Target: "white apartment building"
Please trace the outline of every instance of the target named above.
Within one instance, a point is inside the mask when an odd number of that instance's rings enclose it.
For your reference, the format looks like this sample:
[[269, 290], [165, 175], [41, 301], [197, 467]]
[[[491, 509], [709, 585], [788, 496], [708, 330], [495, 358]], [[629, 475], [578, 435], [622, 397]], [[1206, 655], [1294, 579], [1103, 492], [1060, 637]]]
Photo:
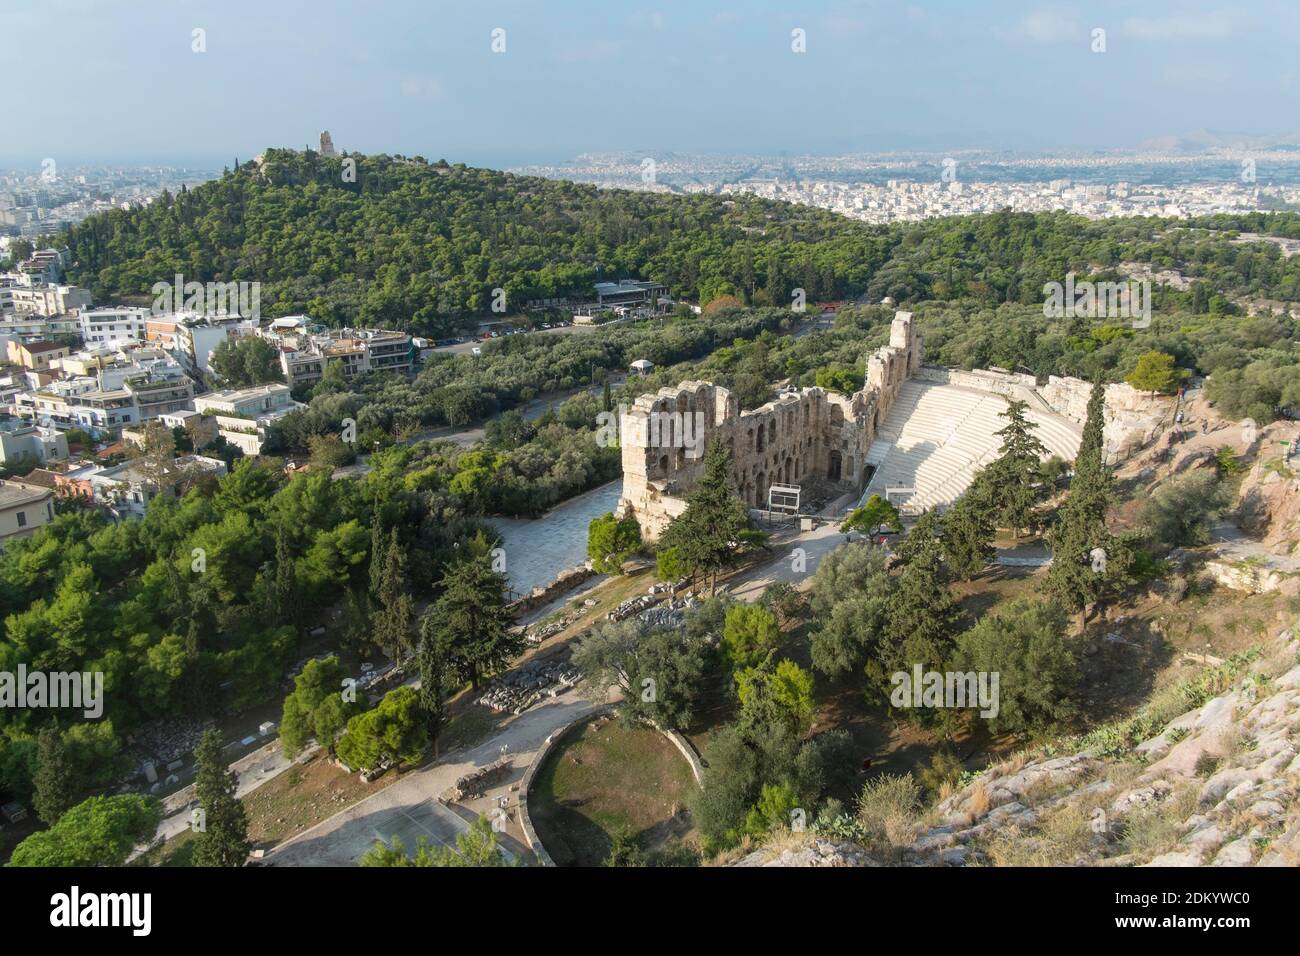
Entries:
[[68, 456], [67, 437], [52, 427], [18, 423], [11, 420], [0, 425], [0, 463], [5, 465], [19, 461], [26, 457], [43, 465], [52, 460], [66, 460]]
[[47, 317], [62, 315], [91, 308], [91, 297], [88, 291], [79, 287], [66, 285], [41, 285], [27, 288], [18, 287], [7, 290], [12, 300], [12, 311], [17, 315], [37, 315]]
[[145, 323], [151, 312], [146, 308], [120, 307], [88, 309], [81, 312], [79, 318], [81, 335], [86, 344], [92, 346], [100, 345], [111, 346], [133, 345], [145, 342]]
[[258, 334], [258, 323], [254, 320], [237, 317], [205, 316], [194, 313], [179, 313], [175, 316], [176, 322], [174, 334], [178, 352], [193, 368], [205, 372], [209, 370], [212, 353], [222, 341]]
[[193, 399], [193, 407], [196, 412], [214, 419], [218, 434], [247, 455], [254, 456], [260, 454], [268, 436], [270, 427], [276, 420], [304, 406], [291, 398], [289, 386], [273, 383], [254, 387], [218, 391], [198, 396]]
[[0, 550], [10, 539], [28, 536], [54, 519], [54, 493], [51, 489], [14, 479], [0, 480]]
[[347, 329], [316, 335], [279, 334], [281, 371], [290, 387], [319, 382], [328, 363], [340, 363], [345, 379], [371, 371], [390, 371], [408, 375], [414, 366], [416, 351], [411, 336], [402, 332], [366, 329], [354, 330]]

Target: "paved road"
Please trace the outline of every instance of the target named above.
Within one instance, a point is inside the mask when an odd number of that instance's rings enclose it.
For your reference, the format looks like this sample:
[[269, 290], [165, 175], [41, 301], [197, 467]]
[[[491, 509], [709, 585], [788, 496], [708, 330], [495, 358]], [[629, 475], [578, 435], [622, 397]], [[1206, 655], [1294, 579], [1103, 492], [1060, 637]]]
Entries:
[[1235, 561], [1257, 560], [1265, 563], [1272, 569], [1290, 573], [1300, 573], [1300, 559], [1276, 554], [1270, 551], [1257, 541], [1251, 538], [1234, 525], [1225, 522], [1217, 525], [1211, 530], [1211, 537], [1217, 553]]
[[400, 838], [408, 851], [413, 850], [418, 837], [424, 835], [434, 842], [449, 844], [469, 826], [461, 817], [437, 803], [437, 796], [470, 770], [497, 760], [504, 744], [515, 757], [515, 766], [525, 767], [547, 736], [557, 729], [593, 711], [597, 706], [573, 690], [523, 713], [489, 741], [412, 774], [267, 852], [264, 863], [279, 866], [354, 866], [377, 839]]

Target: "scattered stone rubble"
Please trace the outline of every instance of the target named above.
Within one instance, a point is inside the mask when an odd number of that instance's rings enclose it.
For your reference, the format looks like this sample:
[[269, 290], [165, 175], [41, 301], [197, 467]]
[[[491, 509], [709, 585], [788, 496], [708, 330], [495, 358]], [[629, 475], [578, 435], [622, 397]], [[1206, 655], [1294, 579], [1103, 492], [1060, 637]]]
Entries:
[[657, 604], [657, 597], [651, 593], [626, 600], [620, 604], [613, 610], [607, 613], [606, 619], [614, 622], [621, 621]]
[[193, 720], [186, 718], [170, 718], [165, 721], [155, 721], [132, 732], [127, 739], [133, 764], [139, 766], [143, 760], [151, 760], [162, 766], [183, 759], [197, 747], [203, 734], [214, 722]]
[[664, 605], [652, 607], [642, 611], [637, 616], [639, 621], [644, 622], [648, 627], [679, 628], [684, 627], [685, 613], [699, 602], [689, 596], [681, 599], [675, 599]]
[[502, 755], [490, 764], [477, 768], [461, 777], [449, 788], [443, 792], [441, 799], [446, 803], [462, 802], [483, 796], [495, 782], [508, 775], [513, 762], [513, 755]]
[[496, 712], [508, 712], [518, 715], [545, 697], [555, 697], [574, 686], [582, 679], [578, 670], [565, 660], [535, 660], [526, 663], [495, 680], [476, 701]]

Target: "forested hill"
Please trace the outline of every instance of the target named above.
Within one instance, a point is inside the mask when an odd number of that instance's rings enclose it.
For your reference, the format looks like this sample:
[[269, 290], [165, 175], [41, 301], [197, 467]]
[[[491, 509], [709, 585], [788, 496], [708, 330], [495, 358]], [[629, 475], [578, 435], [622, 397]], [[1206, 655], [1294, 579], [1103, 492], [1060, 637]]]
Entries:
[[188, 279], [261, 281], [263, 314], [306, 311], [322, 320], [433, 331], [458, 314], [488, 313], [493, 288], [504, 288], [510, 305], [572, 293], [586, 294], [597, 280], [644, 276], [666, 282], [678, 295], [707, 299], [742, 287], [761, 293], [764, 286], [786, 299], [792, 287], [804, 286], [813, 300], [863, 292], [892, 245], [882, 232], [825, 211], [748, 198], [688, 197], [615, 190], [385, 155], [357, 156], [356, 181], [344, 182], [343, 159], [271, 149], [260, 166], [250, 161], [216, 180], [142, 208], [99, 215], [72, 229], [67, 239], [75, 263], [71, 278], [91, 286], [99, 300], [147, 292], [152, 284], [180, 272]]
[[68, 230], [65, 240], [74, 255], [70, 280], [90, 286], [99, 302], [148, 293], [151, 286], [181, 273], [187, 280], [260, 281], [262, 314], [272, 316], [304, 311], [328, 323], [396, 327], [436, 335], [471, 315], [488, 314], [492, 288], [505, 288], [509, 305], [571, 293], [586, 294], [594, 280], [636, 277], [665, 281], [675, 295], [702, 302], [729, 293], [754, 306], [788, 304], [793, 288], [802, 287], [812, 302], [862, 294], [908, 302], [962, 299], [988, 305], [1041, 302], [1044, 283], [1137, 261], [1179, 270], [1196, 282], [1186, 305], [1203, 312], [1216, 294], [1300, 300], [1300, 256], [1287, 259], [1271, 243], [1233, 243], [1234, 230], [1300, 236], [1300, 218], [1293, 213], [1223, 217], [1189, 223], [1150, 218], [1092, 221], [1065, 214], [1002, 213], [875, 227], [822, 210], [740, 196], [682, 196], [616, 190], [386, 155], [356, 156], [355, 182], [345, 182], [343, 159], [306, 152], [268, 150], [261, 164], [246, 162], [218, 179], [136, 210], [106, 212]]

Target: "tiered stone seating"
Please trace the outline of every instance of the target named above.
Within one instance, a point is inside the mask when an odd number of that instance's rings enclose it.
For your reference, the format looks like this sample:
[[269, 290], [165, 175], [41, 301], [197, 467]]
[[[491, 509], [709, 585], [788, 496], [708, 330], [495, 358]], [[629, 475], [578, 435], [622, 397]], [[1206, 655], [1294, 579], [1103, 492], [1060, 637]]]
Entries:
[[[997, 458], [1002, 441], [996, 433], [1007, 424], [1001, 415], [1009, 402], [1002, 396], [949, 385], [912, 380], [904, 384], [865, 459], [878, 467], [864, 495], [879, 494], [883, 497], [888, 487], [910, 487], [916, 490], [905, 506], [908, 511], [921, 511], [949, 505], [965, 491], [980, 468]], [[1080, 444], [1081, 428], [1069, 420], [1031, 405], [1026, 417], [1037, 426], [1037, 435], [1050, 454], [1072, 461]]]

